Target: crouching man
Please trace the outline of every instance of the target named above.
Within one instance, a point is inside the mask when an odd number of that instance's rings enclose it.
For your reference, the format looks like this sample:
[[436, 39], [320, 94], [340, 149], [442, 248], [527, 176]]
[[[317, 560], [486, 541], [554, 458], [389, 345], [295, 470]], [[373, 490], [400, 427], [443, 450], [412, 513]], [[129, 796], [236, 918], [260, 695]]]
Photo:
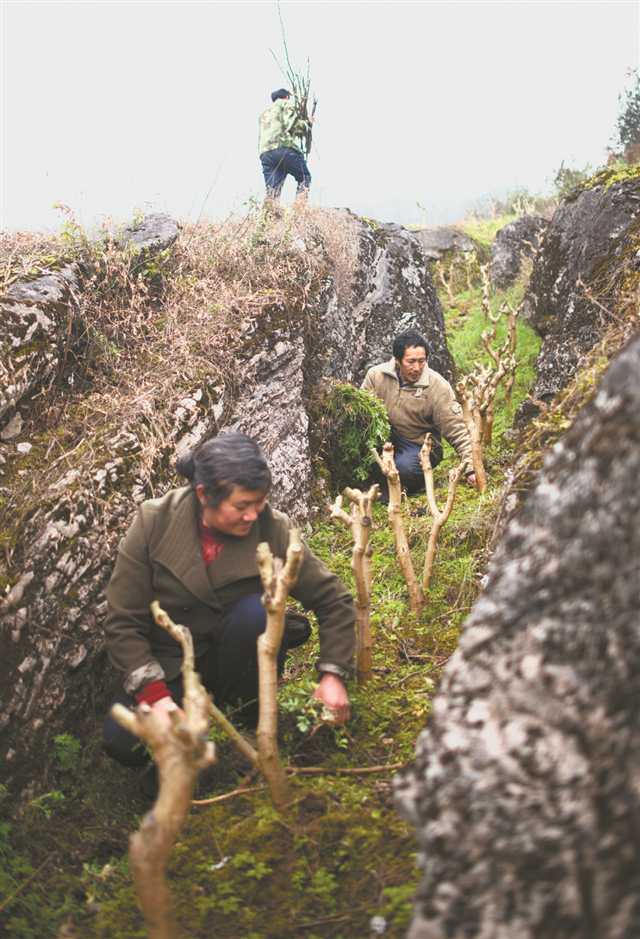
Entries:
[[430, 458], [433, 468], [442, 460], [441, 437], [445, 438], [454, 448], [463, 462], [467, 481], [472, 485], [476, 485], [471, 456], [471, 441], [461, 415], [462, 411], [451, 386], [444, 377], [428, 366], [428, 350], [426, 340], [415, 330], [406, 330], [394, 339], [391, 359], [368, 370], [361, 387], [377, 396], [385, 406], [391, 427], [391, 439], [395, 452], [395, 463], [400, 475], [402, 486], [409, 495], [424, 490], [424, 476], [420, 462], [420, 451], [427, 434], [431, 434], [433, 441]]

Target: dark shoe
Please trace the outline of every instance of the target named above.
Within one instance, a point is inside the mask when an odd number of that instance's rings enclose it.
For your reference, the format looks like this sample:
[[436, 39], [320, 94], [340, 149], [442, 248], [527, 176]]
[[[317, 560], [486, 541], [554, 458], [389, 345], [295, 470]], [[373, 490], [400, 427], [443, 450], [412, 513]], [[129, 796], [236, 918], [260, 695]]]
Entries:
[[284, 639], [287, 649], [295, 648], [303, 644], [310, 638], [311, 632], [311, 628], [308, 618], [297, 612], [291, 611], [287, 611], [285, 621], [285, 634]]

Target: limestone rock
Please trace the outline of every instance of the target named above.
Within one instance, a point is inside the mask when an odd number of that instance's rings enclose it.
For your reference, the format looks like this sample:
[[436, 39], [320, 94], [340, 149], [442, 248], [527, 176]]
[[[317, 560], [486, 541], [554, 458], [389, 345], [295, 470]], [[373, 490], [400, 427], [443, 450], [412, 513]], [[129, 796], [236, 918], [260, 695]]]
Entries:
[[63, 353], [66, 332], [77, 313], [77, 300], [79, 284], [79, 274], [76, 265], [69, 265], [58, 271], [47, 273], [31, 281], [13, 284], [0, 299], [0, 428], [5, 429], [15, 414], [16, 407], [56, 375]]
[[121, 244], [131, 244], [141, 251], [154, 254], [171, 247], [178, 237], [179, 227], [177, 222], [168, 215], [161, 213], [150, 213], [132, 225], [125, 228], [120, 238]]
[[361, 381], [368, 368], [390, 358], [393, 338], [404, 329], [415, 328], [423, 335], [429, 345], [429, 364], [449, 380], [454, 377], [454, 365], [447, 348], [443, 312], [430, 274], [426, 265], [427, 257], [418, 232], [413, 232], [399, 226], [378, 226], [370, 232], [363, 227], [361, 234], [361, 250], [364, 262], [362, 266], [367, 276], [360, 285], [352, 307], [353, 327], [357, 330], [362, 329], [362, 346], [356, 353], [352, 374], [356, 381]]
[[495, 288], [503, 289], [511, 285], [517, 278], [524, 258], [532, 258], [540, 246], [543, 234], [549, 223], [543, 216], [524, 215], [500, 229], [497, 233], [491, 248], [490, 281]]
[[491, 566], [486, 590], [467, 621], [459, 647], [446, 668], [429, 724], [418, 740], [415, 765], [396, 784], [400, 809], [417, 825], [424, 876], [419, 892], [409, 939], [552, 939], [623, 939], [640, 934], [640, 873], [636, 819], [640, 776], [640, 632], [637, 627], [640, 596], [640, 339], [636, 339], [611, 365], [593, 399], [548, 456], [537, 483], [519, 514], [510, 522]]
[[308, 437], [308, 422], [303, 395], [304, 378], [303, 374], [304, 350], [302, 336], [277, 338], [271, 350], [258, 353], [249, 360], [248, 369], [253, 379], [241, 392], [234, 409], [235, 419], [224, 429], [241, 431], [257, 439], [267, 455], [274, 482], [272, 502], [298, 520], [304, 520], [308, 515], [308, 505], [312, 471]]
[[596, 344], [610, 320], [605, 303], [601, 306], [588, 297], [580, 282], [611, 297], [611, 281], [617, 266], [623, 264], [627, 255], [638, 251], [637, 234], [640, 221], [640, 175], [609, 185], [606, 181], [580, 193], [557, 209], [545, 233], [543, 249], [535, 261], [525, 305], [525, 315], [544, 338], [537, 362], [537, 377], [533, 398], [548, 400], [564, 387], [575, 371], [580, 358]]
[[420, 242], [427, 258], [431, 260], [441, 260], [448, 252], [471, 252], [477, 249], [476, 242], [455, 226], [438, 226], [438, 227], [418, 229], [413, 232]]
[[0, 433], [0, 440], [5, 441], [10, 441], [21, 434], [23, 425], [23, 420], [20, 413], [16, 412], [13, 416], [7, 423], [4, 428]]

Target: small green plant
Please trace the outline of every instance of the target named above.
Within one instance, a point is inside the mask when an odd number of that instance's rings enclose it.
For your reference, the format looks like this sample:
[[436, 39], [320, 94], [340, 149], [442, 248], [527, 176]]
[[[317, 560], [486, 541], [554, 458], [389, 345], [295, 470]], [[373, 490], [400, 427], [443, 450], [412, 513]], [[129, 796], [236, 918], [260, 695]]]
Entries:
[[42, 812], [47, 819], [51, 818], [55, 810], [56, 806], [60, 805], [65, 799], [64, 793], [58, 790], [53, 790], [49, 792], [44, 793], [30, 801], [28, 804], [29, 807], [37, 809]]
[[383, 902], [382, 911], [385, 918], [390, 918], [395, 916], [399, 913], [405, 914], [408, 917], [412, 908], [415, 895], [415, 886], [411, 883], [406, 883], [396, 886], [388, 886], [383, 889]]
[[[294, 716], [296, 729], [302, 734], [310, 734], [329, 718], [322, 704], [313, 697], [315, 682], [312, 677], [307, 677], [298, 682], [289, 682], [282, 687], [279, 692], [279, 708], [283, 712]], [[325, 725], [332, 730], [334, 742], [338, 749], [345, 750], [349, 748], [349, 736], [345, 727], [333, 725], [328, 719]]]
[[317, 445], [315, 449], [321, 456], [329, 473], [333, 490], [339, 491], [349, 485], [353, 486], [367, 481], [374, 461], [371, 452], [372, 447], [378, 449], [389, 439], [390, 427], [386, 411], [382, 403], [373, 395], [348, 383], [335, 383], [326, 387], [312, 408], [315, 425], [313, 429]]
[[247, 877], [253, 880], [259, 881], [272, 874], [272, 869], [270, 865], [260, 860], [250, 851], [243, 851], [237, 853], [233, 858], [231, 862], [234, 868], [242, 872]]
[[308, 892], [322, 902], [325, 909], [332, 910], [336, 908], [337, 881], [335, 875], [328, 871], [324, 868], [320, 866], [314, 873], [311, 879], [311, 883], [308, 887]]
[[296, 683], [291, 682], [284, 685], [279, 692], [279, 707], [285, 713], [295, 715], [295, 724], [299, 732], [303, 734], [309, 733], [321, 720], [322, 704], [313, 698], [314, 682], [310, 677]]
[[63, 733], [54, 738], [55, 757], [58, 765], [63, 771], [70, 772], [77, 772], [80, 766], [81, 748], [81, 742], [73, 736], [67, 733]]

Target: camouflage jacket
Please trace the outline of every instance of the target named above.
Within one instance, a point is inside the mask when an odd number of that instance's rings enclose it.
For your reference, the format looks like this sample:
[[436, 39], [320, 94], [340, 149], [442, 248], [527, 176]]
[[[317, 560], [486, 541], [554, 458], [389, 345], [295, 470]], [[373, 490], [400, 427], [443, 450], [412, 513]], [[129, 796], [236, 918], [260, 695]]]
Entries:
[[442, 435], [453, 446], [465, 465], [465, 473], [472, 473], [471, 442], [461, 415], [461, 408], [450, 385], [445, 378], [426, 365], [419, 379], [414, 384], [401, 384], [396, 369], [395, 359], [391, 357], [389, 361], [369, 369], [361, 387], [375, 394], [385, 405], [392, 428], [401, 436], [417, 444], [422, 444], [427, 433], [432, 433], [438, 438]]
[[310, 126], [310, 122], [300, 116], [296, 103], [291, 99], [278, 99], [274, 102], [259, 116], [259, 154], [282, 147], [288, 147], [303, 153], [302, 143]]

